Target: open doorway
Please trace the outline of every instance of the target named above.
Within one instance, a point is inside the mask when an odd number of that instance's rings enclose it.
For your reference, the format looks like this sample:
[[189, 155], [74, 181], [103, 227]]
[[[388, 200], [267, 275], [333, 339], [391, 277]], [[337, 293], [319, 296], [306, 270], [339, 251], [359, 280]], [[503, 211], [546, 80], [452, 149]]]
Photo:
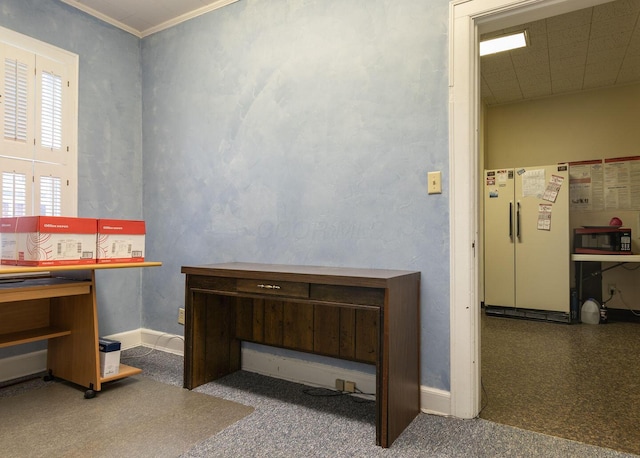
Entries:
[[[510, 1], [490, 0], [476, 0], [469, 2], [452, 2], [452, 68], [450, 84], [452, 89], [451, 106], [451, 181], [453, 185], [451, 206], [452, 224], [452, 265], [451, 315], [452, 359], [452, 414], [457, 415], [480, 410], [482, 398], [480, 391], [481, 359], [481, 318], [478, 305], [482, 296], [479, 278], [482, 256], [474, 257], [480, 235], [478, 221], [473, 220], [480, 206], [478, 178], [484, 165], [481, 160], [482, 144], [479, 134], [481, 130], [481, 119], [479, 64], [476, 52], [478, 39], [481, 34], [601, 4], [608, 1], [521, 1], [514, 5]], [[580, 347], [575, 342], [566, 344], [571, 348]], [[540, 402], [540, 398], [528, 401]]]

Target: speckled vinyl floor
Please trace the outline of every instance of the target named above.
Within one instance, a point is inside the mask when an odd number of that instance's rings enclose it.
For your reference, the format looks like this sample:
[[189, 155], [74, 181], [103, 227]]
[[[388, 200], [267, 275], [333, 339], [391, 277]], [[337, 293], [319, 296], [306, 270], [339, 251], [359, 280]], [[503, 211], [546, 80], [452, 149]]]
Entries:
[[612, 322], [602, 325], [575, 324], [571, 325], [486, 316], [483, 313], [481, 335], [481, 359], [483, 390], [483, 408], [480, 417], [494, 422], [613, 449], [640, 454], [640, 323]]

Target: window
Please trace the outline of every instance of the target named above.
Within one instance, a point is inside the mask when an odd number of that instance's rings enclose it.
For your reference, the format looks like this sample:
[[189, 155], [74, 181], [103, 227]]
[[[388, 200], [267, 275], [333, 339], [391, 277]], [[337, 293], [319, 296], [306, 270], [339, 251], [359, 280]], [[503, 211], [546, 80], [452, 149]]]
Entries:
[[0, 27], [0, 117], [0, 166], [2, 193], [2, 217], [36, 215], [59, 216], [77, 216], [77, 102], [78, 56], [42, 42]]

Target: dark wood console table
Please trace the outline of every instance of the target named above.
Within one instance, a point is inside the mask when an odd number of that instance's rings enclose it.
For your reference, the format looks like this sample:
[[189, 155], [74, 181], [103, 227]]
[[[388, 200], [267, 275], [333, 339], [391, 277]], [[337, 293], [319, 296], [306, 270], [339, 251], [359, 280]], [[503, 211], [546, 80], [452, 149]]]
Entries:
[[420, 399], [419, 366], [419, 293], [420, 273], [406, 271], [298, 266], [240, 263], [182, 267], [182, 273], [186, 274], [185, 321], [184, 388], [191, 389], [240, 369], [242, 340], [376, 365], [376, 444], [388, 448], [419, 413]]

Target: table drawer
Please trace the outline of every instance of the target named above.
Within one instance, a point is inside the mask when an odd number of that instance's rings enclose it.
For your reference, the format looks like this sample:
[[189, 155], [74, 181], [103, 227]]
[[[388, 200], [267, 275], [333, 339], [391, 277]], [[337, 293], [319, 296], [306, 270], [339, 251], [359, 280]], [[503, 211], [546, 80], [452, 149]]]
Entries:
[[253, 293], [301, 298], [309, 298], [309, 283], [253, 279], [238, 279], [237, 282], [236, 288], [238, 292]]

